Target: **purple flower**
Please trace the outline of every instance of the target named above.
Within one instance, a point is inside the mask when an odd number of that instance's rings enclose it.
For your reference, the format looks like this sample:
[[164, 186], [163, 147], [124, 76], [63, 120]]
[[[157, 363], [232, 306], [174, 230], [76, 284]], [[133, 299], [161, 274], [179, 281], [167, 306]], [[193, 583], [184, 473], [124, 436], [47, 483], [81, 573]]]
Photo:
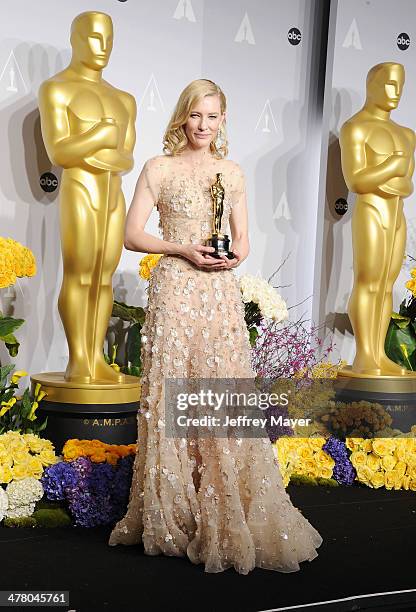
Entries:
[[331, 436], [322, 447], [325, 452], [332, 457], [335, 462], [335, 465], [333, 471], [333, 477], [339, 484], [348, 485], [352, 485], [356, 476], [356, 471], [349, 458], [348, 450], [345, 443], [333, 436]]
[[47, 499], [52, 500], [64, 500], [66, 496], [66, 490], [76, 488], [79, 477], [73, 466], [66, 462], [59, 462], [45, 469], [41, 479], [41, 483], [44, 489]]

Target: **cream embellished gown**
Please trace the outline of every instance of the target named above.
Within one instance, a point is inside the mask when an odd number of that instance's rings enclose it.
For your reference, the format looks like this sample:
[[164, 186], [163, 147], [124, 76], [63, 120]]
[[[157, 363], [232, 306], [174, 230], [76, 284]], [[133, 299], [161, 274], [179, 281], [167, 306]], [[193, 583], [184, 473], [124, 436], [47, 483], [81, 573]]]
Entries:
[[[129, 504], [125, 516], [115, 526], [109, 538], [109, 545], [142, 543], [148, 555], [187, 556], [194, 564], [203, 563], [207, 572], [219, 572], [231, 567], [244, 575], [256, 567], [285, 572], [299, 571], [299, 562], [315, 558], [322, 540], [319, 534], [294, 506], [285, 490], [273, 448], [268, 438], [172, 438], [165, 434], [164, 378], [193, 377], [249, 378], [256, 376], [250, 365], [250, 343], [244, 319], [244, 310], [235, 270], [204, 271], [180, 256], [163, 256], [153, 270], [149, 286], [148, 307], [142, 331], [142, 354], [141, 405], [138, 415], [138, 451], [135, 458]], [[222, 231], [228, 233], [231, 209], [245, 196], [244, 177], [239, 166], [231, 161], [210, 158], [199, 167], [192, 168], [179, 156], [154, 157], [146, 163], [139, 179], [140, 189], [150, 189], [159, 213], [159, 224], [164, 240], [185, 244], [202, 242], [210, 235], [213, 214], [210, 187], [219, 172], [223, 173], [225, 193]]]

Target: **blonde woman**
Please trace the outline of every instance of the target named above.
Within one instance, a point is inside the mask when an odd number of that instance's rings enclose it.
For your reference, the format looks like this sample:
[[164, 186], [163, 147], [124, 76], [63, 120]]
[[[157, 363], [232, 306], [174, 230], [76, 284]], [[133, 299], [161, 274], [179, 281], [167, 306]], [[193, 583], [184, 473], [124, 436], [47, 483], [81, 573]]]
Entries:
[[[148, 160], [140, 175], [126, 222], [125, 247], [133, 251], [164, 254], [152, 272], [149, 288], [148, 307], [142, 334], [142, 373], [141, 405], [138, 421], [138, 446], [127, 513], [115, 526], [109, 539], [109, 545], [142, 543], [148, 555], [187, 556], [194, 563], [204, 563], [206, 572], [220, 572], [231, 566], [244, 575], [256, 567], [286, 572], [297, 571], [301, 561], [313, 559], [322, 540], [318, 533], [292, 504], [285, 490], [269, 438], [208, 437], [202, 434], [196, 438], [169, 436], [165, 428], [165, 378], [255, 378], [250, 363], [250, 346], [238, 282], [233, 270], [248, 256], [249, 248], [246, 198], [243, 172], [237, 164], [227, 159], [226, 100], [220, 88], [212, 81], [201, 79], [189, 84], [181, 94], [165, 134], [163, 155]], [[212, 257], [213, 248], [204, 245], [212, 230], [213, 210], [211, 187], [220, 172], [225, 194], [223, 202], [222, 233], [231, 230], [233, 259]], [[144, 229], [153, 207], [157, 206], [163, 239], [150, 235]]]

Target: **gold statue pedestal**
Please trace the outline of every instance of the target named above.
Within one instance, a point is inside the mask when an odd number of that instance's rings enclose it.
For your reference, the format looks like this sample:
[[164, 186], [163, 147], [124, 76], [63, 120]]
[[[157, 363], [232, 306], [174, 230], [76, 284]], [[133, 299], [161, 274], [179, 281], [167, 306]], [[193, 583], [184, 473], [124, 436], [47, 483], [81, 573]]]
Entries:
[[335, 400], [345, 403], [365, 401], [369, 403], [380, 404], [392, 418], [391, 428], [400, 430], [405, 433], [410, 431], [411, 427], [416, 424], [416, 372], [411, 372], [407, 375], [396, 376], [392, 375], [363, 375], [353, 371], [350, 365], [340, 370], [334, 384]]
[[140, 392], [140, 383], [138, 378], [134, 376], [124, 375], [124, 382], [116, 383], [97, 380], [87, 384], [65, 381], [64, 372], [50, 372], [31, 375], [32, 394], [36, 384], [40, 383], [47, 395], [40, 403], [37, 411], [38, 417], [42, 419], [48, 417], [47, 425], [41, 434], [52, 441], [57, 451], [61, 452], [63, 446], [68, 439], [97, 439], [110, 444], [134, 444], [137, 440], [137, 413], [139, 408]]

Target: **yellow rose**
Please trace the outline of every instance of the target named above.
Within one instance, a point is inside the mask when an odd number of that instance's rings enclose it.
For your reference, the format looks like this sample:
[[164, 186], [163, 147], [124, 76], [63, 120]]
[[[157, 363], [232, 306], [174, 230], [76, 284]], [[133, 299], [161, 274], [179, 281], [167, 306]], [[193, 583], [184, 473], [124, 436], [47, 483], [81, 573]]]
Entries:
[[416, 481], [416, 467], [412, 467], [407, 467], [407, 472], [411, 479], [415, 479]]
[[363, 441], [364, 443], [364, 438], [346, 438], [346, 444], [348, 449], [352, 451], [359, 450], [362, 443]]
[[376, 455], [374, 453], [370, 453], [367, 457], [366, 465], [373, 471], [376, 472], [379, 470], [380, 466], [380, 458]]
[[412, 479], [411, 481], [410, 479], [409, 489], [413, 491], [416, 491], [416, 479]]
[[9, 483], [13, 478], [11, 467], [7, 465], [0, 465], [0, 483]]
[[364, 465], [356, 468], [357, 474], [357, 479], [365, 484], [368, 484], [371, 480], [373, 478], [374, 474], [370, 468], [366, 465]]
[[361, 451], [353, 451], [350, 457], [350, 460], [353, 465], [357, 470], [358, 467], [365, 466], [367, 461], [367, 455], [365, 452]]
[[318, 451], [322, 450], [322, 446], [326, 442], [325, 438], [321, 437], [311, 437], [309, 440], [309, 445], [314, 451]]
[[396, 476], [394, 472], [392, 471], [386, 471], [385, 474], [385, 488], [389, 490], [393, 488], [395, 484], [396, 480]]
[[320, 476], [323, 478], [332, 478], [333, 470], [333, 468], [322, 466], [320, 472]]
[[382, 464], [385, 470], [388, 471], [392, 471], [395, 466], [397, 462], [397, 458], [392, 455], [386, 455], [382, 456]]
[[392, 439], [386, 438], [379, 438], [372, 441], [372, 446], [373, 452], [382, 457], [386, 455], [392, 454], [395, 450], [396, 446], [396, 442]]
[[298, 453], [299, 457], [303, 460], [312, 460], [313, 456], [313, 452], [312, 449], [305, 445], [306, 446], [301, 446], [298, 451]]
[[29, 462], [28, 470], [33, 477], [35, 478], [39, 478], [42, 476], [43, 470], [43, 466], [41, 460], [37, 457], [32, 457]]
[[39, 453], [38, 458], [39, 460], [43, 466], [52, 465], [58, 462], [59, 461], [53, 450], [43, 450]]
[[12, 469], [12, 473], [14, 481], [15, 480], [19, 480], [25, 478], [29, 475], [29, 467], [27, 463], [23, 463], [21, 464], [15, 464]]
[[374, 473], [370, 479], [370, 483], [373, 488], [379, 488], [384, 486], [385, 480], [385, 476], [383, 472], [379, 471], [378, 471]]
[[29, 456], [27, 451], [25, 450], [17, 450], [12, 453], [12, 457], [15, 464], [21, 464], [27, 461]]
[[408, 490], [409, 490], [410, 482], [410, 476], [406, 475], [404, 476], [403, 477], [403, 489]]
[[33, 438], [28, 441], [28, 444], [31, 452], [36, 453], [40, 453], [44, 448], [45, 447], [44, 442], [41, 438], [34, 436]]
[[405, 475], [407, 467], [407, 465], [405, 461], [403, 461], [399, 460], [396, 464], [394, 468], [394, 470], [398, 475], [401, 478]]

